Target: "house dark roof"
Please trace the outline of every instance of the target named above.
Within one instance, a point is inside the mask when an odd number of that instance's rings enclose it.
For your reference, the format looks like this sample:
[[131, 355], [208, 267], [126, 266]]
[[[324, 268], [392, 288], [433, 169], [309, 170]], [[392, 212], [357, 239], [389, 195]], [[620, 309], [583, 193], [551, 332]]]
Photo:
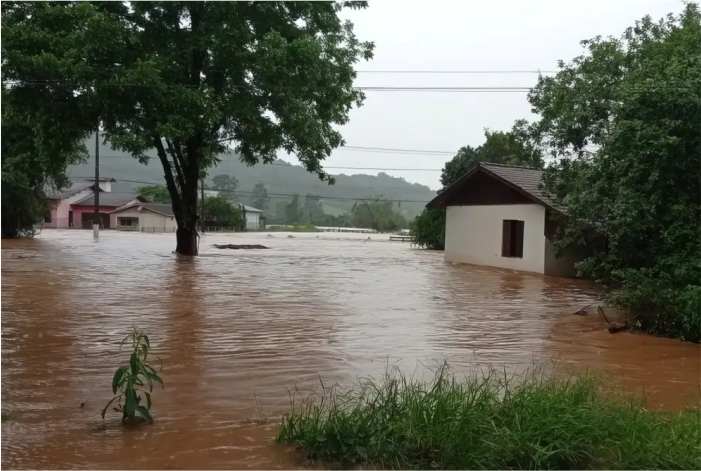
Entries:
[[139, 202], [127, 206], [121, 207], [111, 212], [116, 213], [129, 209], [135, 208], [143, 210], [144, 209], [169, 217], [175, 217], [171, 205], [165, 204], [147, 203]]
[[432, 209], [444, 208], [449, 200], [469, 183], [470, 178], [474, 175], [479, 172], [486, 174], [518, 191], [525, 196], [537, 203], [547, 207], [559, 211], [563, 210], [541, 190], [541, 186], [543, 174], [543, 170], [531, 168], [487, 163], [478, 163], [476, 166], [447, 188], [427, 204], [427, 208]]
[[[145, 201], [145, 199], [137, 194], [132, 193], [106, 192], [100, 191], [99, 204], [102, 206], [111, 206], [116, 208], [124, 205], [135, 199], [139, 199], [141, 201]], [[95, 202], [94, 193], [74, 203], [74, 205], [94, 206]]]

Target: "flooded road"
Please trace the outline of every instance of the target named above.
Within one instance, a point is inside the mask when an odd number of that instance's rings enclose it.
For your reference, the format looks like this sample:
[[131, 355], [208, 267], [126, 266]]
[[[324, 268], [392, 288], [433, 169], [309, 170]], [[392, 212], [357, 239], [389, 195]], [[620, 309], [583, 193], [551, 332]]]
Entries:
[[[388, 363], [412, 372], [418, 364], [448, 359], [455, 370], [468, 370], [476, 363], [489, 363], [514, 369], [528, 366], [533, 360], [558, 359], [576, 367], [609, 373], [630, 391], [646, 391], [648, 406], [673, 410], [699, 405], [701, 346], [629, 333], [609, 334], [600, 318], [570, 315], [596, 299], [597, 291], [588, 283], [444, 263], [442, 253], [410, 249], [407, 243], [387, 242], [387, 236], [332, 233], [265, 236], [257, 233], [202, 236], [200, 258], [188, 259], [173, 256], [174, 235], [103, 232], [98, 243], [93, 242], [91, 231], [47, 230], [36, 240], [2, 241], [2, 410], [10, 412], [11, 420], [2, 425], [2, 466], [9, 468], [178, 469], [240, 468], [267, 469], [302, 466], [290, 448], [273, 444], [275, 418], [289, 409], [288, 390], [318, 384], [318, 375], [329, 381], [351, 382], [358, 375], [381, 375]], [[131, 325], [145, 329], [162, 361], [166, 389], [153, 392], [155, 425], [132, 430], [121, 427], [116, 412], [103, 421], [99, 413], [111, 396], [111, 379], [116, 367], [129, 359], [118, 345]], [[262, 243], [271, 250], [246, 251], [220, 250], [210, 246], [215, 243]]]

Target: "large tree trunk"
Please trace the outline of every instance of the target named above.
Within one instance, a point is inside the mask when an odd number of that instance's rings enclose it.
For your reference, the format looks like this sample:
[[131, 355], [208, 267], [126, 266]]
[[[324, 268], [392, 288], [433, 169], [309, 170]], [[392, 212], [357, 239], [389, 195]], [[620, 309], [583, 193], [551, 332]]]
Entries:
[[197, 225], [198, 219], [197, 210], [196, 183], [193, 189], [189, 187], [184, 192], [182, 200], [181, 215], [178, 219], [178, 228], [176, 232], [176, 253], [183, 255], [194, 256], [198, 255], [198, 236]]
[[178, 227], [176, 234], [176, 253], [183, 255], [194, 256], [198, 255], [198, 235], [194, 225], [191, 227]]

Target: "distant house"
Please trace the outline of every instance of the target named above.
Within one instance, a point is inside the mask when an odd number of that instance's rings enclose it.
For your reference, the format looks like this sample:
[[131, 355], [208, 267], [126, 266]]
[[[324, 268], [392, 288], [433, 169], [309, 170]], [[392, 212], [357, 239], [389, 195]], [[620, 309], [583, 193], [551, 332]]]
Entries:
[[263, 211], [253, 207], [246, 205], [238, 203], [240, 209], [244, 212], [246, 220], [246, 230], [258, 230], [261, 226], [261, 218]]
[[157, 232], [175, 232], [177, 225], [171, 205], [139, 202], [136, 202], [129, 205], [118, 208], [110, 213], [110, 224], [114, 229], [128, 231]]
[[[78, 228], [91, 226], [94, 213], [94, 200], [95, 188], [94, 179], [86, 179], [81, 182], [74, 182], [67, 188], [61, 191], [56, 191], [52, 189], [47, 189], [47, 197], [50, 207], [50, 211], [44, 223], [44, 228]], [[133, 193], [112, 193], [110, 184], [117, 181], [112, 178], [104, 177], [99, 180], [98, 188], [100, 193], [100, 202], [99, 212], [102, 225], [105, 229], [110, 227], [109, 213], [118, 207], [144, 199]]]
[[[147, 202], [146, 198], [134, 193], [116, 193], [100, 191], [99, 198], [99, 212], [101, 223], [104, 228], [112, 228], [111, 219], [109, 213], [121, 207], [130, 205], [139, 202]], [[71, 210], [73, 214], [73, 227], [91, 228], [94, 216], [95, 194], [92, 194], [71, 204]]]
[[494, 164], [480, 163], [433, 199], [426, 207], [432, 209], [446, 209], [445, 254], [446, 261], [505, 268], [562, 277], [572, 277], [576, 275], [574, 264], [588, 255], [586, 246], [571, 247], [560, 259], [556, 257], [552, 241], [557, 225], [554, 216], [562, 210], [540, 190], [543, 170]]

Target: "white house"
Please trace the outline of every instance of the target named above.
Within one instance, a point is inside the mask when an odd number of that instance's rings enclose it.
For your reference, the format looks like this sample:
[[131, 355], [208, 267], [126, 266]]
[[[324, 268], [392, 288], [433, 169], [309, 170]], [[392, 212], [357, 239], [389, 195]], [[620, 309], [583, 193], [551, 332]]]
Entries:
[[110, 213], [110, 226], [118, 230], [149, 232], [176, 232], [177, 225], [171, 205], [150, 203], [137, 202], [117, 209]]
[[480, 163], [437, 196], [426, 207], [430, 209], [446, 209], [445, 261], [489, 266], [531, 272], [560, 277], [573, 277], [577, 274], [573, 264], [587, 256], [587, 246], [578, 246], [567, 250], [560, 258], [556, 256], [552, 241], [557, 225], [555, 215], [563, 211], [541, 191], [542, 170], [493, 164]]
[[238, 203], [241, 210], [244, 211], [246, 220], [246, 230], [256, 230], [260, 228], [260, 219], [263, 213], [263, 211], [253, 207], [246, 205]]

